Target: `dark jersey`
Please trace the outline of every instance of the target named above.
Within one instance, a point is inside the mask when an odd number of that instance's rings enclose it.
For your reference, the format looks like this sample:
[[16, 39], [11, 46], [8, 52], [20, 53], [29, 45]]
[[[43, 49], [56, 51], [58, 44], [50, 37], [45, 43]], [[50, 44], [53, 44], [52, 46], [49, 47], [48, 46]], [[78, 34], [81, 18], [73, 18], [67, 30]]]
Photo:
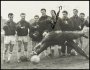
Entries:
[[18, 22], [17, 25], [17, 35], [20, 36], [27, 36], [28, 34], [28, 29], [30, 29], [30, 25], [27, 21], [23, 20], [22, 20]]
[[55, 21], [52, 17], [51, 20], [52, 21], [53, 21], [52, 25], [55, 24], [55, 26], [53, 30], [56, 31], [57, 30], [61, 30], [61, 28], [60, 24], [62, 24], [62, 22], [61, 18], [58, 17], [58, 19], [56, 23]]
[[62, 23], [60, 23], [61, 30], [64, 31], [72, 31], [73, 29], [73, 25], [70, 19], [68, 18], [62, 18]]
[[[32, 41], [36, 41], [37, 42], [41, 41], [42, 37], [42, 34], [40, 33], [39, 28], [38, 22], [35, 22], [31, 24], [31, 29], [30, 27], [29, 35], [32, 39]], [[34, 35], [35, 33], [35, 37]]]
[[16, 23], [13, 21], [7, 21], [4, 26], [3, 28], [5, 32], [6, 37], [7, 36], [11, 35], [15, 35], [16, 27]]
[[51, 25], [50, 21], [51, 17], [46, 15], [45, 16], [41, 16], [39, 20], [39, 22], [40, 30], [44, 32], [45, 31], [50, 32], [51, 30]]
[[40, 21], [45, 21], [49, 18], [51, 18], [49, 16], [45, 15], [46, 16], [41, 16], [39, 20]]
[[[47, 19], [50, 19], [50, 17], [46, 15], [47, 16], [41, 16], [41, 17], [38, 22], [37, 25], [38, 25], [38, 29], [34, 29], [34, 33], [35, 31], [39, 34], [36, 39], [36, 40], [41, 41], [43, 38], [43, 34], [42, 36], [43, 32], [47, 31], [45, 32], [50, 32], [52, 29], [51, 25], [51, 21]], [[32, 31], [33, 31], [33, 27], [32, 30], [30, 29]], [[34, 24], [35, 24], [35, 23], [34, 22]], [[34, 38], [34, 40], [35, 40], [35, 39]]]
[[78, 16], [74, 16], [70, 18], [71, 22], [73, 25], [73, 31], [76, 31], [81, 30], [81, 26], [82, 24], [80, 18]]
[[89, 27], [89, 25], [88, 21], [84, 19], [80, 19], [82, 24], [81, 23], [81, 28], [85, 27], [83, 26]]
[[44, 31], [49, 32], [52, 30], [51, 24], [52, 25], [51, 21], [50, 20], [46, 20], [44, 21], [40, 21], [38, 22], [39, 28], [39, 30], [42, 34]]

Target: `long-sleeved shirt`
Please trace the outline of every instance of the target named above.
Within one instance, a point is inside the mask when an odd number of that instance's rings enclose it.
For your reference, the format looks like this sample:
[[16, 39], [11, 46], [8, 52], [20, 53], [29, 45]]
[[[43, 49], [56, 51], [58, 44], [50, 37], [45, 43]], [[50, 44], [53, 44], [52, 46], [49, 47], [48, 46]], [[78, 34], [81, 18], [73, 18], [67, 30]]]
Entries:
[[89, 27], [89, 25], [88, 21], [83, 18], [80, 19], [82, 24], [81, 25], [82, 30], [84, 26]]
[[[37, 42], [41, 41], [42, 37], [42, 35], [39, 31], [39, 27], [38, 22], [35, 22], [31, 24], [31, 29], [30, 27], [29, 35], [32, 39], [32, 41], [37, 41]], [[37, 36], [34, 36], [35, 33]]]
[[73, 29], [73, 24], [72, 24], [70, 19], [68, 17], [66, 18], [62, 18], [62, 23], [60, 25], [62, 31], [72, 31]]
[[42, 15], [39, 19], [39, 21], [45, 21], [51, 17], [47, 15], [43, 16]]
[[46, 16], [41, 16], [38, 22], [40, 32], [44, 33], [42, 32], [45, 32], [43, 31], [50, 32], [52, 28], [51, 29], [51, 24], [52, 26], [50, 19], [52, 18], [50, 16], [44, 15]]
[[80, 18], [78, 16], [74, 16], [70, 18], [71, 22], [73, 25], [73, 29], [74, 31], [78, 31], [81, 30], [81, 26], [82, 24]]
[[17, 35], [20, 36], [27, 36], [29, 32], [28, 33], [28, 29], [30, 29], [30, 25], [29, 22], [28, 22], [24, 20], [20, 20], [17, 24]]
[[[51, 23], [51, 21], [47, 19], [50, 19], [50, 17], [46, 15], [45, 16], [41, 16], [41, 17], [37, 23], [36, 22], [32, 23], [29, 34], [30, 37], [32, 37], [32, 40], [37, 41], [38, 41], [38, 42], [42, 40], [43, 36], [43, 32], [46, 32], [44, 31], [49, 32], [52, 30]], [[38, 35], [39, 36], [35, 37], [33, 35], [35, 32], [37, 34], [38, 31]], [[34, 26], [37, 26], [38, 24], [38, 28], [34, 28]]]
[[6, 36], [15, 35], [16, 31], [16, 23], [13, 21], [7, 21], [4, 26], [3, 29], [5, 32], [5, 34]]

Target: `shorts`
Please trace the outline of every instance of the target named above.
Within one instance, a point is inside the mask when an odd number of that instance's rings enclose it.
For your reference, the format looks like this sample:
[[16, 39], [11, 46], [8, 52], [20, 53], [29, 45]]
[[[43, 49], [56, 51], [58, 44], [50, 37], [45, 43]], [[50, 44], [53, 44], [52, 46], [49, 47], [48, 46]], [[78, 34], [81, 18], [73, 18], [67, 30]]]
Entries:
[[17, 41], [26, 42], [28, 42], [28, 36], [18, 36], [17, 39]]
[[4, 44], [11, 44], [9, 43], [14, 44], [16, 43], [16, 37], [14, 36], [4, 36]]

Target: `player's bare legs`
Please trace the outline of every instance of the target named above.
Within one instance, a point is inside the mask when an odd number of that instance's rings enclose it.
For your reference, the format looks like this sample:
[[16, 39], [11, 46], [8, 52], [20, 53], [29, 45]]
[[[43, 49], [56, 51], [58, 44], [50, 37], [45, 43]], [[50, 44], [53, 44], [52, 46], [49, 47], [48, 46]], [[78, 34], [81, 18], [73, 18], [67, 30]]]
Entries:
[[20, 62], [21, 50], [22, 45], [22, 41], [18, 41], [18, 53], [17, 54], [18, 62]]
[[32, 41], [32, 51], [34, 51], [34, 47], [36, 46], [36, 42], [34, 41]]
[[6, 62], [10, 62], [11, 57], [12, 55], [14, 44], [11, 44], [10, 42], [10, 46], [8, 56], [8, 61]]
[[23, 42], [24, 48], [24, 54], [28, 59], [28, 49], [27, 51], [28, 47], [28, 42]]
[[50, 53], [51, 57], [54, 57], [54, 47], [52, 45], [50, 48]]
[[66, 46], [65, 44], [62, 44], [61, 47], [62, 56], [63, 56], [67, 55], [65, 54]]
[[8, 50], [9, 44], [5, 44], [3, 55], [3, 60], [5, 63], [6, 59], [5, 61], [6, 54]]
[[60, 55], [61, 57], [61, 52], [62, 54], [61, 50], [61, 46], [58, 46], [59, 57]]

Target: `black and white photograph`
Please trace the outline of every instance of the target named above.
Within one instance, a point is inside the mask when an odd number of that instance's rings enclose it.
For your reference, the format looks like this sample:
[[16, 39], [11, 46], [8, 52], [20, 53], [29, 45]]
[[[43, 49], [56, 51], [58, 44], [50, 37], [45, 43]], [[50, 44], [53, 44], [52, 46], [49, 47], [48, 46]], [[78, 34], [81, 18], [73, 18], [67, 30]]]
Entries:
[[1, 69], [89, 69], [89, 17], [89, 1], [1, 1]]

